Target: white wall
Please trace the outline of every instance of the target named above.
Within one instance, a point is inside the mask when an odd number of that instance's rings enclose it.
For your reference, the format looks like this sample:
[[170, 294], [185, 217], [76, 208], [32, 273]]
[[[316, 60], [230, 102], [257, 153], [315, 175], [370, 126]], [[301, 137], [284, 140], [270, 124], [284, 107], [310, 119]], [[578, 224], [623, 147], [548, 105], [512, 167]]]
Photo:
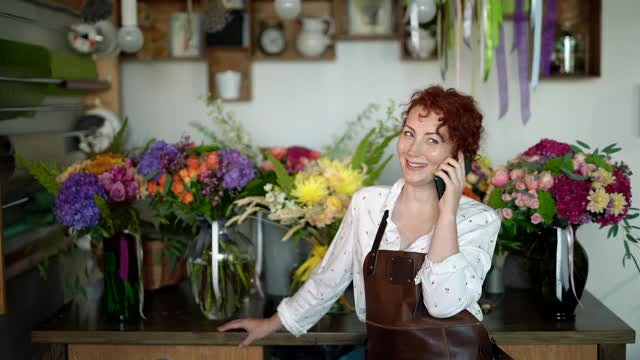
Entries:
[[[578, 139], [600, 147], [615, 141], [624, 148], [618, 155], [640, 174], [640, 70], [637, 65], [640, 52], [637, 42], [640, 26], [636, 21], [640, 8], [638, 0], [603, 1], [602, 77], [598, 79], [563, 81], [543, 81], [532, 95], [532, 118], [525, 127], [520, 120], [519, 95], [516, 56], [508, 54], [510, 109], [504, 119], [498, 119], [497, 75], [494, 68], [488, 83], [478, 86], [475, 95], [484, 112], [487, 135], [483, 150], [497, 164], [503, 163], [544, 136], [571, 143]], [[440, 81], [438, 64], [434, 62], [422, 63], [403, 62], [399, 60], [399, 44], [392, 42], [339, 42], [337, 46], [337, 59], [333, 62], [254, 63], [253, 84], [254, 98], [253, 102], [227, 105], [247, 127], [257, 142], [262, 145], [285, 145], [300, 144], [317, 147], [327, 143], [332, 135], [342, 130], [344, 121], [352, 119], [370, 102], [385, 103], [390, 97], [405, 103], [413, 90]], [[205, 120], [203, 104], [196, 99], [208, 92], [205, 63], [183, 62], [159, 63], [128, 63], [123, 66], [123, 94], [124, 112], [131, 120], [131, 142], [140, 143], [151, 136], [175, 140], [183, 133], [193, 132], [187, 124], [192, 120]], [[577, 236], [589, 254], [590, 268], [587, 289], [635, 329], [640, 329], [640, 274], [629, 265], [623, 269], [620, 261], [624, 250], [621, 239], [606, 239], [606, 234], [593, 226], [582, 226]], [[393, 163], [382, 176], [381, 181], [389, 184], [400, 175], [397, 165]], [[471, 93], [469, 74], [470, 63], [466, 61], [461, 89]], [[640, 345], [627, 346], [629, 359], [640, 359]], [[635, 199], [640, 198], [640, 176], [632, 178]], [[511, 23], [506, 24], [509, 49], [511, 42]], [[450, 70], [446, 85], [453, 86], [453, 74]]]

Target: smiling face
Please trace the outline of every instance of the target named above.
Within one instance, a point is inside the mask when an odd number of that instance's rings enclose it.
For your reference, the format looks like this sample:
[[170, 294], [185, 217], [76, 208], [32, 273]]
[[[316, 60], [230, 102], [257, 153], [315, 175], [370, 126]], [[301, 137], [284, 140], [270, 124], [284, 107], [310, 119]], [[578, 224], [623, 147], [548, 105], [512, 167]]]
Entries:
[[405, 182], [414, 186], [423, 186], [431, 183], [441, 162], [452, 156], [454, 145], [449, 138], [447, 127], [443, 126], [437, 131], [440, 115], [430, 111], [429, 116], [424, 116], [427, 112], [423, 106], [416, 106], [408, 113], [407, 118], [397, 142], [397, 152]]

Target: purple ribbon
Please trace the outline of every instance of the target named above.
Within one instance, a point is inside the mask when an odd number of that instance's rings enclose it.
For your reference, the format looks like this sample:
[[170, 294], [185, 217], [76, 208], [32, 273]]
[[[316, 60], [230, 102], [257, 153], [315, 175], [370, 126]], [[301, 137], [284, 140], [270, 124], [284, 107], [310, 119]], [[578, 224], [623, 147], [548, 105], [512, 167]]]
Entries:
[[119, 247], [120, 253], [120, 257], [119, 272], [121, 280], [125, 281], [128, 280], [129, 259], [128, 244], [126, 235], [124, 233], [120, 233]]
[[520, 86], [521, 117], [524, 125], [526, 125], [531, 116], [530, 107], [530, 99], [528, 75], [529, 75], [529, 47], [528, 20], [524, 10], [524, 0], [515, 0], [515, 8], [513, 17], [515, 30], [515, 46], [518, 51], [519, 87]]
[[541, 56], [542, 66], [542, 71], [545, 76], [549, 76], [551, 73], [552, 54], [554, 43], [557, 6], [557, 0], [545, 0], [544, 21], [543, 19], [544, 24], [543, 28]]
[[501, 118], [507, 113], [509, 100], [508, 93], [508, 84], [506, 63], [505, 44], [503, 25], [501, 23], [499, 30], [499, 42], [497, 47], [495, 51], [496, 57], [496, 61], [498, 73], [499, 91], [500, 111], [499, 118]]

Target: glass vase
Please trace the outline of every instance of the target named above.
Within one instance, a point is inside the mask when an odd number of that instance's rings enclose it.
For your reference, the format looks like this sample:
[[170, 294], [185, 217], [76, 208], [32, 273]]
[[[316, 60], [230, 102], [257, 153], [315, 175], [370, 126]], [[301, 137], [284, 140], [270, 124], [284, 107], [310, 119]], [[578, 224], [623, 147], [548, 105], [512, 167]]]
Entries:
[[104, 297], [107, 315], [110, 319], [118, 321], [126, 321], [135, 320], [140, 317], [141, 293], [140, 282], [139, 255], [138, 241], [134, 235], [122, 231], [118, 231], [111, 237], [104, 239], [103, 246], [104, 276]]
[[543, 229], [538, 234], [530, 249], [528, 259], [528, 271], [533, 290], [537, 297], [544, 315], [555, 320], [569, 320], [575, 318], [575, 309], [584, 290], [588, 273], [588, 261], [586, 253], [583, 248], [573, 235], [575, 232], [575, 228], [562, 229], [551, 228]]
[[225, 227], [226, 219], [221, 219], [214, 222], [202, 221], [199, 234], [190, 244], [187, 254], [187, 265], [190, 284], [194, 298], [204, 316], [209, 319], [229, 319], [246, 305], [253, 286], [255, 273], [255, 248], [250, 240], [234, 226]]

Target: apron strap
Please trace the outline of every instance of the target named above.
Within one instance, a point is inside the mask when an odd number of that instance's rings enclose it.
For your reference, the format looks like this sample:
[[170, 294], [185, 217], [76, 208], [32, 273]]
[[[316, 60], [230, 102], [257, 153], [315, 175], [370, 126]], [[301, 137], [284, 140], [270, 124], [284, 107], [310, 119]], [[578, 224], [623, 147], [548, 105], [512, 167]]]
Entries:
[[370, 275], [374, 273], [376, 268], [377, 260], [377, 256], [380, 244], [386, 228], [388, 215], [389, 215], [389, 211], [387, 209], [384, 213], [381, 221], [377, 231], [373, 246], [369, 255], [371, 258], [371, 262], [370, 266], [367, 270]]

